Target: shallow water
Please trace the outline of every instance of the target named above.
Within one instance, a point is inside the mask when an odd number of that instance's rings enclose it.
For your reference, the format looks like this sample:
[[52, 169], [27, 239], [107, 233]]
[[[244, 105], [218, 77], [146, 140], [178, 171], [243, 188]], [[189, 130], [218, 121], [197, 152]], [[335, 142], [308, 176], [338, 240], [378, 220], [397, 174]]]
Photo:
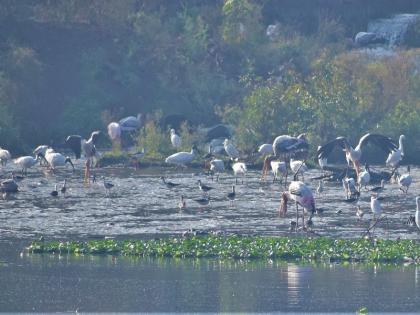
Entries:
[[370, 312], [415, 312], [419, 310], [420, 300], [420, 266], [351, 265], [321, 264], [316, 265], [288, 263], [264, 260], [245, 261], [239, 260], [190, 259], [160, 259], [102, 256], [49, 255], [45, 254], [20, 255], [15, 242], [0, 241], [0, 311], [36, 311], [41, 312], [72, 311], [167, 312], [269, 312], [273, 311], [296, 312], [354, 312], [362, 307], [367, 307]]
[[[222, 174], [218, 183], [204, 174], [195, 174], [197, 170], [176, 171], [170, 168], [158, 169], [141, 169], [107, 168], [94, 170], [98, 178], [104, 176], [116, 185], [107, 196], [101, 180], [87, 187], [82, 184], [82, 164], [80, 160], [76, 166], [78, 170], [74, 174], [65, 169], [54, 175], [39, 169], [31, 169], [27, 177], [19, 183], [21, 191], [7, 200], [0, 200], [0, 238], [14, 237], [15, 238], [45, 236], [49, 238], [123, 236], [179, 234], [191, 228], [203, 230], [213, 230], [246, 234], [253, 233], [261, 235], [289, 235], [290, 222], [295, 216], [295, 208], [291, 204], [286, 218], [279, 218], [278, 211], [281, 191], [285, 188], [279, 183], [272, 183], [269, 178], [264, 184], [259, 179], [260, 175], [255, 171], [248, 172], [243, 184], [236, 185], [237, 199], [232, 207], [226, 196], [235, 180], [231, 174]], [[372, 216], [370, 210], [370, 192], [363, 191], [359, 204], [365, 211], [365, 218], [359, 222], [355, 215], [356, 205], [344, 202], [344, 194], [340, 183], [325, 182], [324, 193], [317, 197], [317, 206], [324, 209], [323, 215], [314, 218], [314, 230], [317, 234], [338, 237], [361, 237], [370, 223]], [[387, 184], [385, 191], [381, 194], [384, 198], [382, 205], [387, 219], [379, 223], [375, 230], [375, 235], [384, 238], [419, 238], [420, 234], [418, 228], [404, 224], [409, 215], [415, 213], [415, 196], [420, 193], [420, 187], [416, 181], [420, 174], [419, 168], [412, 168], [414, 182], [406, 196], [398, 188], [397, 184]], [[192, 200], [202, 196], [197, 185], [198, 178], [215, 189], [210, 191], [211, 203], [207, 206], [201, 206]], [[61, 195], [57, 198], [51, 197], [50, 193], [57, 182], [60, 188], [64, 178], [67, 178], [68, 190], [65, 196]], [[321, 174], [316, 169], [306, 173], [306, 182], [316, 189], [318, 182], [309, 179]], [[169, 190], [159, 178], [163, 174], [171, 181], [182, 184], [178, 187]], [[181, 211], [178, 207], [180, 195], [186, 196], [187, 208]], [[2, 170], [4, 176], [11, 170], [9, 166]]]

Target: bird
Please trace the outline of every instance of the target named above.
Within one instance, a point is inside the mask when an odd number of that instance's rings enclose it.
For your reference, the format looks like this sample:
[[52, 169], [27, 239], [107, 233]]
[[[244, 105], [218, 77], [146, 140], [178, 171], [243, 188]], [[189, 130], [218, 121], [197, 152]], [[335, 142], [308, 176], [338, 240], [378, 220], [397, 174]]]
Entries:
[[395, 169], [397, 169], [404, 156], [404, 150], [403, 141], [405, 141], [405, 135], [400, 135], [399, 140], [399, 147], [393, 151], [389, 153], [388, 157], [386, 161], [386, 165], [391, 167]]
[[94, 157], [96, 156], [97, 152], [95, 144], [96, 144], [101, 133], [100, 131], [94, 131], [93, 133], [92, 131], [90, 138], [87, 140], [82, 139], [81, 142], [81, 146], [85, 156], [87, 160], [85, 164], [85, 182], [89, 181], [90, 175], [90, 169], [92, 165]]
[[55, 152], [51, 150], [47, 150], [46, 153], [45, 157], [40, 154], [41, 157], [45, 158], [45, 159], [52, 170], [55, 171], [57, 167], [61, 167], [66, 165], [68, 162], [71, 166], [73, 171], [75, 170], [74, 165], [71, 160], [70, 157], [66, 157], [60, 153]]
[[120, 126], [122, 132], [130, 132], [135, 131], [141, 128], [142, 124], [142, 114], [140, 113], [136, 116], [138, 117], [130, 116], [126, 117], [122, 119], [118, 122]]
[[193, 200], [199, 204], [204, 206], [209, 204], [210, 202], [210, 197], [206, 196], [207, 197], [197, 198], [199, 199], [195, 199]]
[[319, 195], [323, 193], [324, 189], [323, 187], [323, 183], [321, 179], [318, 184], [317, 190], [317, 194]]
[[237, 160], [239, 157], [239, 153], [235, 146], [228, 140], [230, 139], [225, 139], [223, 143], [226, 154], [230, 157], [231, 160]]
[[237, 162], [232, 165], [232, 167], [235, 177], [235, 181], [237, 185], [237, 178], [240, 174], [242, 177], [242, 185], [243, 183], [243, 176], [244, 178], [247, 171], [247, 168], [245, 163], [241, 162]]
[[114, 150], [116, 150], [120, 149], [121, 143], [121, 127], [119, 123], [117, 122], [112, 122], [108, 124], [107, 129], [108, 135], [110, 139]]
[[[325, 157], [323, 158], [318, 158], [318, 163], [322, 171], [323, 170], [324, 170], [327, 165], [327, 158]], [[320, 147], [319, 145], [317, 150], [320, 150], [321, 149], [321, 145]]]
[[283, 216], [287, 213], [287, 204], [289, 200], [293, 200], [296, 205], [296, 225], [298, 228], [298, 221], [299, 217], [298, 204], [303, 208], [303, 215], [302, 217], [303, 227], [305, 227], [305, 212], [309, 212], [309, 218], [310, 220], [316, 211], [315, 204], [315, 200], [312, 191], [309, 186], [304, 183], [300, 181], [292, 181], [289, 186], [288, 191], [283, 192], [281, 196], [281, 201], [279, 211], [280, 215]]
[[272, 155], [274, 154], [273, 147], [273, 146], [274, 145], [270, 144], [265, 143], [267, 144], [262, 144], [258, 149], [258, 153], [263, 156]]
[[368, 133], [360, 138], [358, 145], [354, 148], [351, 146], [347, 138], [343, 137], [338, 137], [322, 146], [317, 150], [317, 155], [318, 159], [328, 158], [328, 157], [336, 146], [342, 147], [345, 152], [348, 165], [352, 162], [358, 176], [360, 171], [360, 160], [362, 156], [362, 149], [369, 143], [374, 144], [389, 154], [394, 151], [398, 148], [391, 138], [381, 135]]
[[236, 197], [235, 187], [236, 186], [232, 185], [232, 190], [231, 192], [227, 194], [228, 199], [230, 200], [230, 204], [233, 205], [233, 203]]
[[277, 180], [280, 176], [283, 177], [285, 177], [287, 181], [287, 174], [288, 174], [286, 162], [280, 161], [271, 161], [270, 164], [273, 174], [273, 182]]
[[[44, 157], [46, 153], [46, 151], [51, 147], [47, 145], [40, 145], [33, 150], [33, 155], [37, 157], [40, 152]], [[44, 161], [46, 160], [40, 159], [40, 165], [44, 164], [41, 162], [46, 162]]]
[[299, 175], [298, 174], [302, 175], [303, 180], [304, 178], [304, 174], [308, 169], [308, 168], [304, 162], [305, 161], [298, 160], [294, 160], [292, 157], [290, 160], [290, 168], [295, 175]]
[[165, 159], [165, 162], [169, 164], [173, 164], [186, 167], [185, 166], [193, 161], [197, 152], [197, 148], [194, 144], [190, 152], [179, 152], [171, 155]]
[[0, 163], [3, 167], [4, 166], [7, 164], [8, 160], [12, 159], [11, 158], [11, 155], [9, 151], [5, 149], [2, 149], [0, 146]]
[[353, 177], [348, 178], [347, 176], [342, 179], [342, 182], [346, 197], [346, 200], [356, 200], [360, 195], [359, 191], [356, 188], [356, 183]]
[[132, 162], [136, 170], [138, 170], [140, 167], [140, 159], [145, 156], [145, 151], [144, 147], [140, 150], [142, 151], [137, 151], [128, 153], [128, 155], [132, 160]]
[[171, 143], [174, 148], [179, 148], [181, 146], [182, 142], [182, 140], [180, 136], [176, 134], [175, 129], [171, 129], [170, 132], [170, 137]]
[[169, 188], [173, 188], [180, 185], [179, 183], [175, 183], [168, 181], [166, 181], [165, 177], [161, 176], [160, 178], [165, 185]]
[[99, 131], [93, 131], [91, 134], [90, 138], [87, 140], [83, 139], [80, 135], [71, 135], [66, 138], [65, 142], [66, 146], [74, 152], [76, 160], [81, 158], [81, 155], [82, 151], [85, 155], [87, 159], [89, 159], [93, 157], [96, 153], [96, 149], [95, 145], [98, 140], [99, 136], [102, 133]]
[[383, 178], [381, 181], [381, 185], [379, 186], [377, 186], [371, 189], [372, 192], [380, 192], [384, 190], [385, 181]]
[[51, 193], [50, 192], [51, 196], [56, 197], [58, 196], [57, 184], [56, 184], [54, 189]]
[[213, 174], [217, 174], [216, 179], [216, 181], [218, 181], [219, 175], [219, 173], [221, 173], [225, 171], [225, 166], [223, 160], [217, 159], [212, 159], [210, 162], [210, 170], [212, 173]]
[[106, 181], [104, 177], [103, 181], [103, 185], [106, 190], [108, 196], [110, 194], [110, 190], [114, 187], [114, 184], [109, 181]]
[[363, 216], [364, 216], [364, 212], [360, 205], [357, 205], [356, 214], [356, 215], [358, 218], [358, 220], [362, 220]]
[[178, 204], [178, 208], [181, 210], [186, 208], [186, 202], [184, 196], [185, 195], [181, 195], [180, 200]]
[[382, 212], [382, 207], [380, 201], [378, 197], [378, 195], [372, 195], [370, 204], [371, 210], [374, 216], [374, 219], [378, 219], [381, 216]]
[[199, 189], [204, 193], [208, 193], [209, 191], [213, 189], [214, 188], [203, 184], [202, 184], [201, 180], [199, 180], [197, 181]]
[[420, 229], [420, 197], [416, 197], [416, 209], [415, 218], [415, 222], [418, 228]]
[[14, 162], [22, 171], [22, 175], [25, 174], [27, 174], [27, 169], [32, 167], [38, 162], [39, 158], [40, 157], [35, 158], [32, 156], [23, 156], [14, 160]]
[[0, 182], [0, 192], [5, 193], [14, 193], [18, 192], [18, 185], [14, 179], [7, 179]]
[[64, 179], [64, 182], [60, 190], [63, 195], [65, 195], [65, 194], [67, 190], [66, 183], [66, 179]]
[[407, 169], [407, 173], [399, 176], [398, 179], [398, 183], [400, 187], [400, 190], [407, 194], [410, 186], [412, 182], [412, 177], [410, 173], [410, 167], [408, 164]]
[[369, 184], [370, 180], [369, 166], [366, 164], [365, 166], [365, 170], [359, 173], [358, 174], [358, 179], [359, 193], [361, 189], [364, 185], [365, 189], [368, 184]]
[[297, 137], [293, 137], [288, 135], [283, 135], [276, 137], [273, 143], [273, 150], [276, 157], [285, 159], [287, 162], [292, 157], [294, 157], [298, 152], [307, 153], [309, 146], [306, 138], [306, 134], [301, 134]]

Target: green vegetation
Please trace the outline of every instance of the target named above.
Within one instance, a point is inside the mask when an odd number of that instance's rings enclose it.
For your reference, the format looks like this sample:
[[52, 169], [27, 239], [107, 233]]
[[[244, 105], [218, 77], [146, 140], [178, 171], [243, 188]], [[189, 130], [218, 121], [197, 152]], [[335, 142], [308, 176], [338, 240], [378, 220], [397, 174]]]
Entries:
[[166, 238], [150, 240], [130, 240], [126, 241], [104, 240], [96, 240], [84, 242], [64, 241], [41, 242], [37, 241], [32, 243], [28, 249], [30, 253], [90, 254], [103, 254], [149, 256], [183, 257], [254, 258], [274, 258], [289, 261], [297, 260], [314, 261], [335, 261], [344, 262], [348, 261], [363, 262], [407, 262], [420, 263], [420, 242], [411, 240], [393, 240], [344, 239], [336, 240], [324, 237], [318, 238], [255, 237], [233, 236], [222, 237], [218, 236], [207, 236], [199, 237], [194, 236], [190, 238]]
[[[376, 18], [387, 17], [399, 12], [418, 12], [420, 4], [417, 0], [353, 0], [347, 1], [325, 0], [245, 0], [165, 1], [161, 0], [81, 1], [58, 0], [54, 1], [3, 1], [0, 5], [0, 24], [2, 28], [0, 56], [0, 146], [10, 149], [12, 153], [31, 152], [34, 145], [53, 142], [59, 146], [68, 134], [80, 134], [86, 138], [95, 129], [104, 129], [109, 122], [141, 112], [147, 115], [147, 124], [138, 137], [138, 147], [146, 149], [147, 159], [161, 159], [171, 153], [168, 130], [154, 118], [157, 111], [164, 117], [173, 113], [185, 116], [191, 124], [177, 131], [184, 138], [183, 151], [199, 138], [190, 134], [191, 126], [208, 126], [220, 122], [231, 124], [236, 132], [235, 140], [242, 152], [253, 152], [258, 144], [270, 142], [278, 135], [306, 132], [314, 148], [319, 144], [339, 135], [346, 136], [355, 141], [365, 131], [383, 132], [395, 139], [403, 132], [413, 145], [407, 146], [406, 156], [409, 161], [420, 162], [420, 72], [418, 68], [419, 26], [413, 27], [407, 46], [388, 57], [378, 58], [362, 54], [355, 49], [351, 40], [358, 31], [364, 31], [369, 21]], [[271, 38], [265, 34], [269, 24], [276, 24], [277, 30]]]

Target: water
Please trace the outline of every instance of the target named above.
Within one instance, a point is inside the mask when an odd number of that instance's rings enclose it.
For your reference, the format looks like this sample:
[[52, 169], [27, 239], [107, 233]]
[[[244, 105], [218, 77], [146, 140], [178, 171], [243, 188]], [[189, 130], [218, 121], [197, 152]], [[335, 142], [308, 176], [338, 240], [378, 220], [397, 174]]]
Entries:
[[103, 256], [19, 255], [14, 242], [0, 242], [0, 285], [0, 311], [33, 311], [44, 312], [67, 311], [72, 312], [107, 311], [130, 312], [140, 311], [147, 312], [230, 312], [234, 311], [247, 312], [293, 311], [298, 312], [354, 312], [364, 306], [371, 312], [417, 312], [420, 304], [420, 268], [413, 266], [337, 265], [333, 264], [305, 265], [262, 260], [251, 261], [202, 259], [157, 259]]
[[[398, 311], [418, 311], [420, 303], [420, 268], [413, 266], [338, 265], [332, 264], [303, 265], [263, 260], [252, 261], [199, 259], [156, 259], [104, 256], [68, 256], [28, 254], [22, 250], [33, 239], [42, 235], [47, 239], [90, 239], [107, 237], [130, 238], [178, 235], [190, 228], [260, 235], [295, 235], [289, 229], [290, 220], [294, 219], [294, 207], [290, 206], [286, 219], [278, 216], [280, 194], [285, 188], [278, 183], [260, 182], [258, 172], [249, 172], [243, 183], [236, 185], [237, 199], [232, 208], [226, 196], [235, 180], [232, 175], [222, 175], [218, 183], [203, 174], [194, 174], [197, 170], [150, 169], [138, 170], [115, 168], [95, 170], [97, 178], [102, 176], [116, 184], [108, 197], [101, 181], [87, 187], [83, 185], [81, 169], [84, 162], [78, 162], [76, 174], [64, 169], [55, 175], [38, 169], [30, 170], [28, 175], [20, 184], [21, 191], [7, 200], [0, 201], [0, 311], [118, 311], [183, 312], [187, 311], [228, 312], [236, 311], [253, 312], [286, 311], [351, 312], [366, 306], [371, 312]], [[361, 237], [370, 223], [369, 192], [363, 192], [360, 204], [367, 214], [361, 223], [356, 220], [354, 204], [345, 203], [340, 183], [325, 183], [325, 192], [317, 198], [317, 206], [324, 209], [322, 216], [314, 218], [314, 233], [336, 237]], [[380, 223], [374, 233], [378, 237], [419, 239], [419, 230], [403, 223], [415, 210], [415, 196], [420, 193], [420, 187], [415, 181], [407, 195], [401, 193], [395, 184], [388, 184], [384, 192], [383, 210], [388, 219]], [[196, 183], [198, 179], [215, 188], [211, 192], [211, 205], [202, 207], [192, 200], [201, 196]], [[66, 177], [68, 185], [67, 195], [54, 198], [49, 195], [56, 183], [61, 184]], [[172, 181], [183, 184], [170, 190], [158, 179], [163, 173]], [[318, 170], [311, 170], [306, 176], [306, 182], [315, 188], [319, 182], [309, 179], [320, 174]], [[186, 195], [187, 209], [180, 211], [178, 205], [180, 194]], [[413, 167], [412, 172], [415, 180], [419, 175], [419, 169]], [[1, 171], [7, 176], [11, 165]]]

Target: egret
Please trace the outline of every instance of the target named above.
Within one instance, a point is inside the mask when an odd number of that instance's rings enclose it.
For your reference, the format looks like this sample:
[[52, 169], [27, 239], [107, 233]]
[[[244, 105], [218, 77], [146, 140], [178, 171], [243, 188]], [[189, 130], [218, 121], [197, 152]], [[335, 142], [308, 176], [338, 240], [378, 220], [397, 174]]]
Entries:
[[412, 177], [410, 174], [410, 166], [407, 166], [407, 173], [399, 176], [398, 179], [398, 183], [400, 187], [400, 190], [407, 194], [408, 191], [410, 186], [412, 183]]
[[361, 137], [357, 146], [354, 148], [351, 146], [347, 138], [343, 137], [338, 137], [335, 139], [320, 147], [317, 151], [318, 159], [328, 158], [328, 157], [336, 146], [342, 147], [346, 154], [346, 159], [348, 164], [353, 163], [354, 168], [358, 176], [359, 174], [360, 160], [362, 156], [362, 149], [369, 143], [374, 144], [389, 154], [394, 151], [398, 148], [391, 138], [381, 135], [368, 133]]
[[404, 152], [403, 141], [405, 141], [405, 137], [404, 135], [400, 135], [399, 140], [399, 147], [390, 153], [386, 161], [386, 165], [391, 167], [395, 169], [397, 169], [400, 163], [404, 156]]
[[116, 122], [111, 122], [107, 127], [108, 135], [111, 141], [113, 149], [115, 150], [119, 150], [121, 147], [121, 126]]
[[358, 179], [359, 193], [360, 191], [362, 186], [364, 186], [366, 190], [366, 186], [369, 184], [371, 178], [368, 165], [366, 163], [365, 168], [366, 169], [358, 174]]
[[416, 209], [415, 218], [415, 222], [418, 228], [420, 229], [420, 197], [416, 197]]
[[182, 142], [181, 138], [180, 136], [176, 134], [175, 129], [171, 129], [170, 132], [170, 137], [171, 143], [174, 148], [179, 148], [181, 146]]
[[241, 162], [237, 162], [232, 165], [232, 167], [235, 177], [235, 181], [237, 185], [237, 177], [240, 175], [242, 175], [242, 179], [241, 183], [243, 184], [243, 176], [244, 178], [247, 171], [247, 168], [245, 163]]
[[12, 159], [11, 158], [11, 155], [9, 151], [5, 149], [0, 148], [0, 163], [3, 167], [4, 166], [7, 164], [8, 160]]
[[237, 160], [239, 157], [239, 153], [235, 146], [228, 140], [230, 139], [225, 139], [224, 142], [223, 141], [225, 151], [227, 154], [231, 159], [232, 160]]
[[213, 174], [217, 174], [216, 179], [217, 182], [219, 177], [219, 173], [226, 171], [225, 170], [225, 166], [223, 160], [217, 159], [212, 159], [210, 162], [210, 170], [212, 173]]
[[283, 192], [281, 198], [281, 202], [279, 211], [281, 216], [284, 216], [287, 212], [287, 204], [289, 200], [295, 201], [296, 207], [296, 226], [298, 226], [299, 213], [298, 206], [299, 204], [303, 209], [303, 215], [302, 217], [303, 227], [305, 227], [305, 212], [309, 213], [309, 221], [316, 211], [315, 204], [315, 200], [312, 191], [309, 186], [304, 183], [300, 181], [292, 181], [289, 186], [288, 191]]
[[186, 167], [185, 166], [193, 161], [197, 152], [197, 148], [194, 144], [190, 152], [179, 152], [171, 155], [165, 159], [165, 163], [173, 164]]
[[372, 195], [370, 204], [371, 210], [374, 216], [374, 219], [378, 219], [381, 216], [382, 212], [382, 207], [379, 199], [377, 195]]

